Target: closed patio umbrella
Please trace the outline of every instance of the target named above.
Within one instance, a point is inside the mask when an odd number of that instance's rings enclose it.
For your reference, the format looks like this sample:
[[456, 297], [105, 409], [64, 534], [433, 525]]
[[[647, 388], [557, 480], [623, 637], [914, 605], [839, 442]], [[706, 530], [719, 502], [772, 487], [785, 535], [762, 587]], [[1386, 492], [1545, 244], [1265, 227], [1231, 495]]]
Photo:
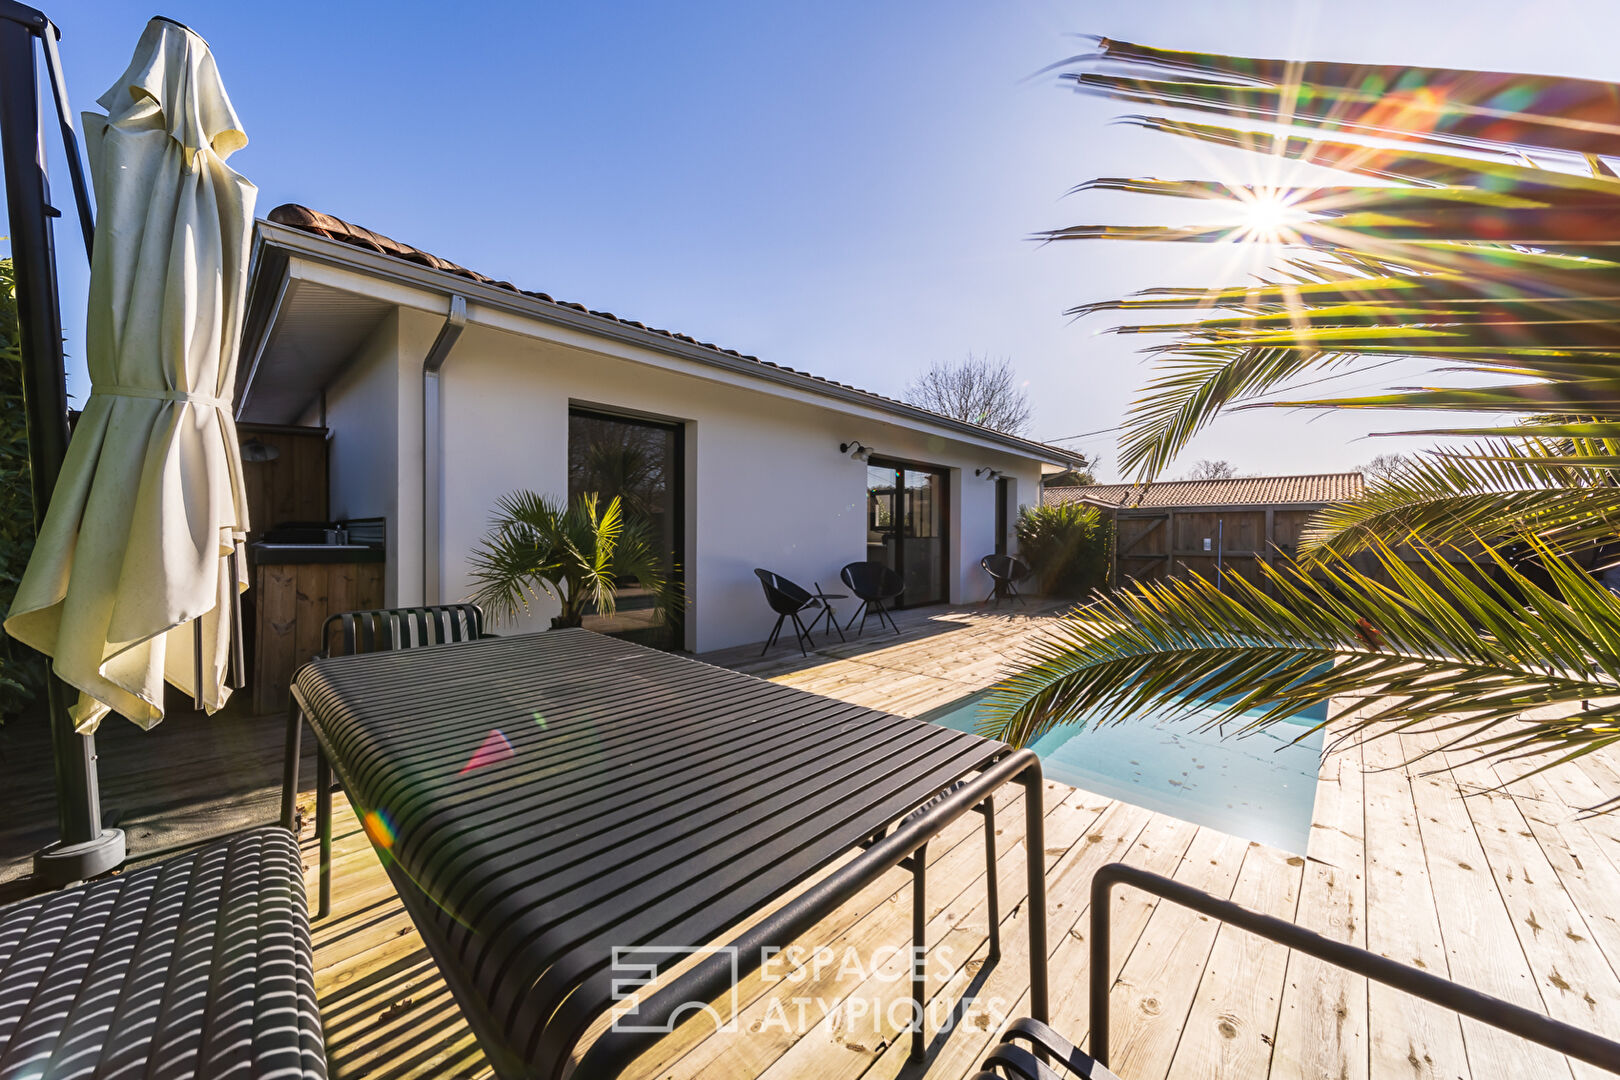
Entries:
[[225, 704], [235, 592], [242, 587], [240, 543], [248, 524], [236, 429], [230, 410], [256, 188], [224, 162], [247, 141], [204, 40], [181, 24], [157, 17], [147, 25], [128, 70], [99, 101], [107, 114], [83, 114], [99, 213], [94, 234], [86, 355], [93, 389], [75, 430], [34, 551], [5, 624], [8, 634], [52, 656], [55, 673], [82, 693], [71, 714], [78, 731], [91, 731], [111, 709], [148, 728], [162, 719], [164, 679], [186, 691], [211, 712]]

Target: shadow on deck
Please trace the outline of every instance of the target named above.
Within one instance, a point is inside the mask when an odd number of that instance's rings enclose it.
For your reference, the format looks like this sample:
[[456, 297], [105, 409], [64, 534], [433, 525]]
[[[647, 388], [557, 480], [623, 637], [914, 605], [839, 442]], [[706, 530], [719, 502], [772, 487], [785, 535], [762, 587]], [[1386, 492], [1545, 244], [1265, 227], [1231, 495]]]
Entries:
[[[971, 629], [990, 627], [995, 637], [1016, 637], [1066, 609], [1070, 602], [1036, 597], [1021, 605], [1015, 602], [993, 607], [982, 604], [928, 606], [892, 612], [898, 633], [869, 618], [863, 632], [857, 633], [859, 621], [841, 637], [821, 622], [807, 655], [802, 654], [788, 627], [776, 645], [764, 652], [764, 640], [697, 655], [700, 660], [767, 678], [792, 675], [834, 662], [868, 660], [898, 646], [909, 646], [941, 635], [958, 634]], [[858, 608], [858, 603], [848, 600], [838, 603], [842, 625]]]
[[[1604, 751], [1520, 781], [1521, 770], [1442, 753], [1411, 769], [1404, 764], [1435, 745], [1432, 734], [1412, 731], [1387, 740], [1337, 746], [1320, 770], [1308, 858], [1049, 782], [1043, 796], [1054, 1026], [1082, 1043], [1087, 1032], [1087, 894], [1093, 872], [1119, 859], [1337, 938], [1387, 954], [1594, 1031], [1620, 1029], [1620, 816], [1589, 817], [1580, 810], [1620, 793], [1620, 754]], [[1128, 891], [1117, 897], [1112, 993], [1120, 1075], [1219, 1075], [1247, 1080], [1308, 1075], [1397, 1076], [1423, 1060], [1426, 1076], [1573, 1075], [1564, 1060], [1224, 927]], [[333, 915], [314, 924], [317, 989], [334, 1077], [488, 1077], [491, 1073], [345, 799], [336, 799]], [[831, 968], [818, 980], [748, 985], [738, 1033], [724, 1037], [683, 1029], [636, 1065], [630, 1080], [842, 1078], [846, 1080], [963, 1080], [976, 1070], [1000, 1020], [974, 1006], [947, 1037], [932, 1027], [926, 1062], [913, 1066], [892, 1024], [857, 1031], [853, 1003], [892, 1001], [896, 986], [876, 973], [847, 982]], [[277, 816], [284, 718], [227, 714], [210, 718], [178, 714], [148, 734], [115, 720], [99, 736], [104, 804], [128, 832], [133, 857], [141, 862]], [[995, 683], [1057, 609], [928, 608], [899, 613], [900, 634], [868, 632], [846, 644], [820, 636], [809, 658], [788, 643], [759, 658], [759, 644], [706, 654], [701, 659], [886, 711], [916, 714]], [[983, 845], [970, 821], [929, 847], [929, 955], [948, 961], [928, 987], [930, 1002], [956, 1009], [971, 995], [1015, 1013], [1027, 1004], [1026, 960], [1021, 954], [1022, 813], [997, 804], [1003, 962], [987, 961]], [[0, 775], [7, 811], [0, 827], [0, 901], [23, 895], [31, 852], [54, 836], [49, 737], [37, 719], [0, 727]], [[904, 944], [909, 926], [910, 879], [898, 871], [875, 883], [804, 938], [838, 951]], [[804, 997], [821, 1004], [793, 1031], [776, 1018]], [[313, 886], [316, 847], [306, 828], [303, 859]]]

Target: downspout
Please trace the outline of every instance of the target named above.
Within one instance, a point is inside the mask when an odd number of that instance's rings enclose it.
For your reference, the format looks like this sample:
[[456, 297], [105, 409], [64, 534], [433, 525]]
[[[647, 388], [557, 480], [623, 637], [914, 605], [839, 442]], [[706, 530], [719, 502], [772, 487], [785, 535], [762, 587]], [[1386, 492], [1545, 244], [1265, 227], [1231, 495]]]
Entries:
[[423, 362], [423, 408], [422, 423], [423, 457], [422, 487], [423, 501], [423, 603], [429, 605], [441, 603], [441, 542], [443, 485], [442, 408], [440, 388], [442, 370], [452, 349], [466, 326], [467, 316], [466, 300], [461, 294], [451, 294], [448, 316]]

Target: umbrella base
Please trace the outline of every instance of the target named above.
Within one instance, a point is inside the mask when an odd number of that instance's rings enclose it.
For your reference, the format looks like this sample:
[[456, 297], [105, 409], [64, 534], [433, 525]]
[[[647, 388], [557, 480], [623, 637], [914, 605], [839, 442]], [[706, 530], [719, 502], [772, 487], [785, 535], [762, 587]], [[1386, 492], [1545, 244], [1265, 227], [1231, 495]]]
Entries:
[[71, 844], [59, 840], [34, 854], [34, 874], [53, 888], [93, 878], [117, 868], [126, 860], [125, 833], [119, 829], [104, 829], [94, 840]]

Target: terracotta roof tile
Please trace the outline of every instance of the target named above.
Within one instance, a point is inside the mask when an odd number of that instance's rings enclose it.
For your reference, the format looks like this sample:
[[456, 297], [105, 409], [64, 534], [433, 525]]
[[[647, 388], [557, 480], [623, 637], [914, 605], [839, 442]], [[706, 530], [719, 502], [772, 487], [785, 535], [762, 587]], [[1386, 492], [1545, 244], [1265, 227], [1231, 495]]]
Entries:
[[[914, 409], [918, 407], [850, 385], [699, 340], [689, 335], [653, 327], [603, 311], [594, 311], [579, 303], [558, 300], [546, 293], [520, 289], [509, 282], [494, 279], [455, 263], [331, 215], [297, 204], [284, 204], [271, 210], [267, 217], [271, 222], [462, 277], [484, 285], [520, 294], [547, 303], [585, 313], [593, 317], [644, 330], [767, 367], [868, 396], [876, 401]], [[1052, 451], [1058, 460], [1067, 460], [1068, 451], [1019, 438], [1024, 443]], [[1009, 438], [1004, 433], [984, 428], [985, 435], [998, 439]]]
[[1315, 504], [1344, 501], [1359, 497], [1364, 489], [1360, 472], [1343, 473], [1157, 482], [1145, 484], [1120, 484], [1077, 487], [1050, 487], [1043, 490], [1042, 500], [1045, 505], [1057, 505], [1074, 501], [1096, 502], [1126, 508], [1154, 508], [1281, 504]]

